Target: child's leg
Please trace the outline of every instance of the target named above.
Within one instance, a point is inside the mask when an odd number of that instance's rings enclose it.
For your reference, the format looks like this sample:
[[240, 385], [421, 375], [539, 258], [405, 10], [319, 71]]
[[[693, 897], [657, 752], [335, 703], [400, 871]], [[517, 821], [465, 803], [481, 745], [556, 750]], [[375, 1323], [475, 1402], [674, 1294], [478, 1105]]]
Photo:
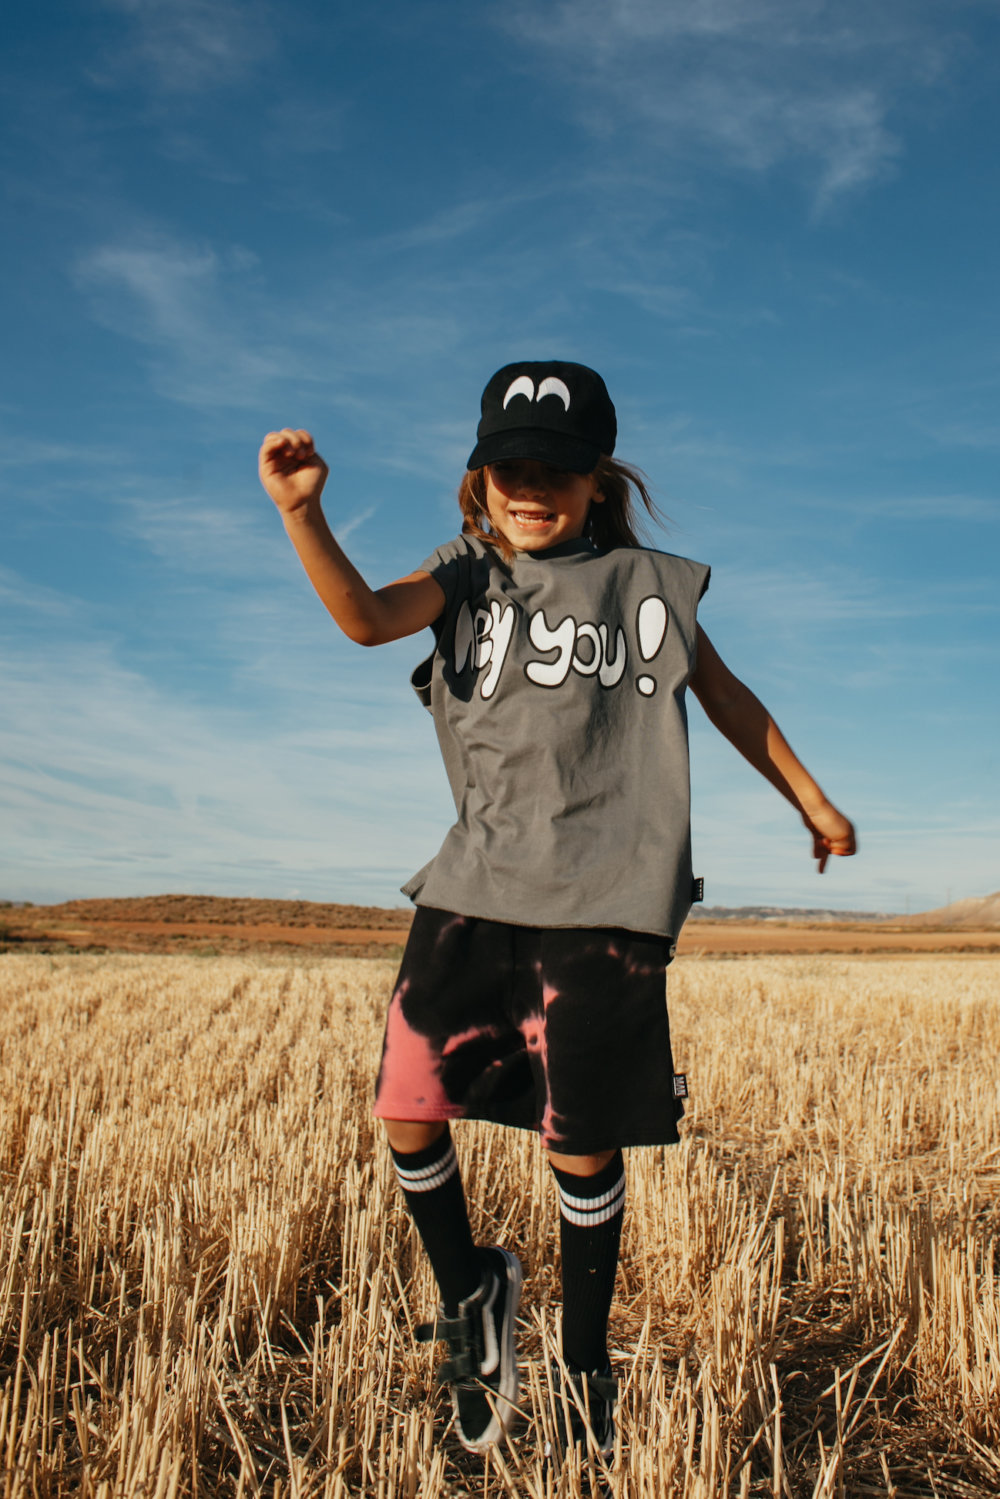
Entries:
[[474, 1294], [481, 1283], [482, 1265], [472, 1239], [458, 1162], [447, 1122], [413, 1122], [386, 1120], [385, 1125], [397, 1178], [437, 1279], [446, 1316], [456, 1316], [459, 1302]]
[[480, 1452], [499, 1440], [515, 1413], [519, 1386], [513, 1333], [523, 1273], [515, 1255], [496, 1246], [477, 1251], [471, 1236], [458, 1163], [447, 1123], [424, 1124], [385, 1120], [387, 1132], [399, 1182], [437, 1278], [443, 1304], [443, 1316], [415, 1330], [419, 1341], [445, 1340], [451, 1355], [438, 1372], [450, 1389], [458, 1437], [469, 1451]]
[[559, 1188], [563, 1302], [562, 1349], [566, 1363], [590, 1374], [607, 1368], [607, 1325], [617, 1269], [625, 1195], [624, 1161], [620, 1150], [589, 1156], [568, 1156], [550, 1150], [549, 1159]]

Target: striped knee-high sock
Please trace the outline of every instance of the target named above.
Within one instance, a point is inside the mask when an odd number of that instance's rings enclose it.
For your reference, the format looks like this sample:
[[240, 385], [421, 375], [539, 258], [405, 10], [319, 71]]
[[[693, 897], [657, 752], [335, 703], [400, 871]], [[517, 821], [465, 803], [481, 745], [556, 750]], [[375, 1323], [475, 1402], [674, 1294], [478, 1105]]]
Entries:
[[562, 1349], [565, 1362], [591, 1374], [607, 1367], [607, 1325], [618, 1261], [626, 1188], [623, 1157], [620, 1149], [600, 1172], [587, 1178], [552, 1167], [559, 1188], [563, 1300]]
[[421, 1152], [405, 1153], [390, 1148], [398, 1180], [436, 1277], [447, 1316], [456, 1316], [459, 1301], [473, 1294], [480, 1286], [482, 1268], [471, 1234], [458, 1160], [448, 1127], [440, 1138]]

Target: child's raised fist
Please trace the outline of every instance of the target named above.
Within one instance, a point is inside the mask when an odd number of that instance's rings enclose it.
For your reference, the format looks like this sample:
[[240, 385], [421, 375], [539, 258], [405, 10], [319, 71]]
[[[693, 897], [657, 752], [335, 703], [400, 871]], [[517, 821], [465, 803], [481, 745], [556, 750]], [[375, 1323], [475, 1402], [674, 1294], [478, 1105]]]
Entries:
[[262, 484], [284, 517], [292, 515], [319, 500], [329, 471], [326, 463], [316, 451], [311, 434], [305, 430], [287, 428], [267, 434], [259, 452], [259, 473]]

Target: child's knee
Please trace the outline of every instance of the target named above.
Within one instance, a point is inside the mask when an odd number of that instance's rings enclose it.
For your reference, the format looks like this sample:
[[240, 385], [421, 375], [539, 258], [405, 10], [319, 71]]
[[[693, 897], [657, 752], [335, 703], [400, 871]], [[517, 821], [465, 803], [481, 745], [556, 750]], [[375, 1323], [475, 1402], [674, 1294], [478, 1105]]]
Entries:
[[383, 1123], [390, 1146], [396, 1151], [403, 1154], [411, 1154], [426, 1149], [437, 1141], [447, 1128], [447, 1121], [405, 1121], [384, 1119]]
[[549, 1163], [555, 1168], [570, 1174], [585, 1177], [595, 1175], [606, 1167], [617, 1152], [611, 1150], [590, 1155], [568, 1155], [548, 1150]]

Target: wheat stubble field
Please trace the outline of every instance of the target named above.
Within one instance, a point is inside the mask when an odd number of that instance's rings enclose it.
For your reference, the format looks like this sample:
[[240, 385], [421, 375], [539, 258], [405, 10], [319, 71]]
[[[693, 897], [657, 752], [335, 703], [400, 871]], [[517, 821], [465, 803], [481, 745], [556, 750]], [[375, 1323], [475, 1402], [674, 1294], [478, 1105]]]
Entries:
[[533, 1137], [476, 1125], [455, 1127], [478, 1236], [514, 1247], [527, 1268], [521, 1343], [525, 1420], [513, 1444], [486, 1460], [468, 1457], [447, 1434], [448, 1401], [433, 1393], [432, 1352], [413, 1341], [412, 1325], [432, 1310], [435, 1296], [367, 1111], [393, 964], [362, 959], [20, 954], [0, 956], [0, 1464], [6, 1496], [577, 1495], [974, 1495], [1000, 1491], [1000, 1292], [995, 1265], [1000, 1167], [1000, 960], [993, 956], [683, 958], [670, 973], [677, 1065], [689, 1074], [692, 1095], [682, 1147], [629, 1152], [629, 1201], [611, 1346], [622, 1389], [617, 1462], [604, 1474], [597, 1460], [545, 1468], [541, 1455], [553, 1422], [548, 1368], [558, 1309], [556, 1200]]

